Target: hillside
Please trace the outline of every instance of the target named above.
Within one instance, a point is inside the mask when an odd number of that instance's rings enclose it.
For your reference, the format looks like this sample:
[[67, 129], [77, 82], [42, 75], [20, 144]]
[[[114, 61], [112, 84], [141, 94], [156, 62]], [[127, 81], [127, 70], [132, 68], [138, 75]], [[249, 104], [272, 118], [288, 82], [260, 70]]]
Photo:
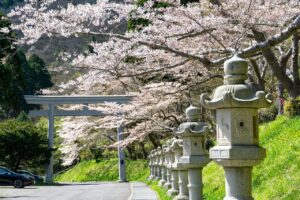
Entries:
[[[267, 200], [271, 199], [290, 200], [300, 199], [300, 117], [289, 119], [285, 117], [279, 117], [274, 121], [260, 126], [260, 144], [267, 149], [267, 158], [261, 164], [254, 168], [253, 181], [253, 192], [255, 200]], [[93, 161], [82, 162], [72, 169], [56, 178], [57, 181], [100, 181], [117, 180], [118, 175], [117, 160], [103, 161], [97, 164]], [[223, 199], [224, 195], [224, 174], [222, 168], [212, 162], [203, 170], [204, 180], [204, 193], [207, 200], [214, 200]], [[145, 161], [129, 161], [127, 171], [129, 180], [145, 180], [149, 173]]]
[[[265, 160], [253, 170], [253, 195], [256, 200], [274, 200], [278, 199], [283, 200], [291, 200], [300, 199], [300, 117], [289, 119], [285, 117], [278, 117], [275, 121], [261, 125], [260, 128], [260, 145], [267, 149], [267, 156]], [[210, 163], [203, 171], [204, 179], [204, 192], [207, 200], [214, 200], [223, 199], [224, 193], [224, 174], [222, 168], [218, 166], [214, 163]]]
[[[55, 178], [56, 181], [67, 182], [76, 182], [99, 181], [118, 181], [118, 162], [117, 158], [114, 159], [104, 160], [98, 163], [93, 160], [88, 161], [84, 161], [80, 163], [70, 170], [64, 173], [57, 175]], [[127, 178], [129, 181], [138, 180], [145, 180], [149, 175], [147, 164], [146, 160], [139, 160], [135, 161], [127, 160], [126, 165]]]

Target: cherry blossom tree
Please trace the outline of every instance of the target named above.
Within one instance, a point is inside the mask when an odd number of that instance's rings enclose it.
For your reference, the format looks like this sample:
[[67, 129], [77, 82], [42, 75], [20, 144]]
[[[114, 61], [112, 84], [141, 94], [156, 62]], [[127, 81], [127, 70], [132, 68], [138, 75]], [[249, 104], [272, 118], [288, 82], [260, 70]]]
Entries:
[[[69, 121], [74, 119], [65, 120], [61, 134], [70, 138], [64, 141], [72, 141], [76, 137], [68, 135], [72, 129], [73, 135], [81, 135], [92, 127], [107, 128], [114, 127], [122, 111], [128, 135], [126, 142], [145, 139], [153, 134], [160, 134], [166, 130], [172, 131], [172, 127], [176, 126], [182, 121], [184, 109], [182, 105], [187, 105], [192, 102], [196, 103], [195, 96], [204, 91], [210, 91], [212, 86], [220, 83], [222, 76], [221, 68], [224, 61], [235, 54], [248, 59], [251, 65], [249, 73], [250, 81], [256, 82], [262, 89], [265, 85], [266, 74], [271, 71], [291, 97], [295, 98], [300, 95], [300, 84], [298, 68], [299, 51], [300, 7], [299, 1], [293, 0], [202, 0], [198, 1], [154, 0], [128, 0], [118, 1], [100, 0], [93, 4], [85, 4], [60, 6], [60, 0], [28, 0], [24, 6], [15, 8], [9, 15], [16, 17], [20, 23], [14, 24], [13, 28], [22, 31], [23, 37], [18, 43], [33, 44], [43, 36], [54, 37], [62, 36], [67, 37], [74, 35], [78, 37], [89, 35], [105, 38], [105, 42], [91, 41], [92, 50], [75, 56], [72, 52], [65, 53], [63, 59], [70, 60], [75, 68], [85, 69], [86, 73], [75, 80], [71, 80], [60, 85], [60, 92], [69, 91], [70, 94], [78, 93], [83, 94], [128, 94], [133, 93], [136, 97], [131, 104], [123, 106], [115, 105], [102, 105], [95, 108], [114, 114], [92, 122], [86, 120], [78, 119], [78, 123], [74, 124]], [[120, 31], [123, 25], [127, 25], [127, 32]], [[292, 72], [290, 76], [286, 73], [287, 67]]]

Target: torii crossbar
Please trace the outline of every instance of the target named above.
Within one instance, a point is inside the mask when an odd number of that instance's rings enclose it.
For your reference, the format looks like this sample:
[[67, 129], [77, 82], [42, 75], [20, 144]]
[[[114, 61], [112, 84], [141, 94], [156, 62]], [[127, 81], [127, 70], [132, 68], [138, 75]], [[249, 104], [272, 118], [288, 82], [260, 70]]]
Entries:
[[[57, 116], [105, 116], [108, 115], [101, 112], [102, 111], [92, 110], [88, 109], [88, 104], [96, 104], [108, 102], [114, 102], [120, 104], [127, 103], [134, 97], [127, 95], [102, 95], [80, 96], [71, 96], [49, 95], [23, 95], [28, 105], [29, 104], [48, 105], [48, 110], [30, 110], [29, 115], [33, 117], [44, 116], [48, 116], [48, 148], [52, 150], [53, 149], [54, 135], [54, 117]], [[118, 144], [119, 170], [119, 182], [127, 181], [126, 179], [125, 156], [122, 148]], [[60, 104], [83, 104], [84, 106], [82, 110], [59, 110], [54, 107]], [[53, 182], [53, 156], [51, 152], [51, 156], [48, 164], [46, 168], [46, 182], [50, 183]], [[122, 123], [119, 123], [117, 128], [118, 136], [118, 141], [121, 141], [123, 138], [123, 134]]]

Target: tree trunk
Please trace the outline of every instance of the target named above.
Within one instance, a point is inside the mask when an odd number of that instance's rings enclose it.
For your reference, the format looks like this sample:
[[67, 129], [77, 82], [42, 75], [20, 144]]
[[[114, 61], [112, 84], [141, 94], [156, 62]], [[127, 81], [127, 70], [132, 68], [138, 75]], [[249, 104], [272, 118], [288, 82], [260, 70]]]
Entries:
[[278, 115], [282, 115], [284, 111], [283, 112], [284, 108], [283, 110], [284, 101], [283, 94], [284, 90], [281, 82], [279, 80], [278, 87]]
[[129, 156], [129, 157], [132, 161], [133, 159], [134, 155], [133, 157], [133, 152], [132, 148], [128, 145], [127, 144], [126, 148], [128, 152]]
[[[264, 57], [271, 69], [274, 75], [282, 84], [283, 88], [285, 88], [291, 97], [293, 98], [294, 95], [296, 90], [294, 87], [294, 82], [286, 75], [285, 70], [283, 70], [280, 66], [280, 64], [275, 54], [270, 48], [267, 48], [262, 50], [262, 53]], [[256, 40], [256, 41], [261, 42], [266, 40], [266, 38], [264, 34], [256, 30], [252, 30], [253, 33]], [[297, 94], [298, 92], [298, 91], [296, 92]]]
[[293, 36], [292, 41], [292, 62], [291, 66], [293, 79], [293, 85], [291, 97], [294, 99], [298, 96], [300, 95], [300, 85], [299, 68], [298, 58], [299, 56], [299, 37], [297, 33], [296, 32]]
[[259, 67], [256, 61], [252, 59], [250, 59], [250, 62], [253, 68], [253, 70], [257, 78], [259, 89], [264, 91], [265, 89], [265, 80], [262, 78], [261, 73], [259, 69]]
[[152, 134], [149, 134], [148, 137], [154, 148], [154, 149], [158, 148], [159, 145], [160, 147], [160, 142], [156, 140]]
[[143, 159], [147, 159], [147, 157], [148, 155], [143, 142], [140, 142], [138, 143], [141, 149], [143, 157]]

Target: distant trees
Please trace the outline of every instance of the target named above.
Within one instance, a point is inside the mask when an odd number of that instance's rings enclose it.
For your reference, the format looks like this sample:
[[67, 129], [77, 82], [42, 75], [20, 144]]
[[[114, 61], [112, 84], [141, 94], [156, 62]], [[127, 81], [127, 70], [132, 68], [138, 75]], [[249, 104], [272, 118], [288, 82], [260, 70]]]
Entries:
[[24, 2], [24, 0], [1, 0], [0, 5], [0, 9], [2, 7], [6, 9], [15, 4], [18, 3]]
[[6, 166], [15, 171], [21, 168], [34, 168], [44, 166], [47, 162], [49, 158], [50, 152], [48, 149], [47, 142], [46, 129], [36, 126], [32, 123], [28, 121], [7, 120], [0, 123], [0, 165]]
[[16, 35], [10, 28], [10, 22], [0, 13], [0, 57], [1, 61], [0, 66], [0, 118], [15, 117], [22, 111], [26, 111], [30, 108], [26, 104], [23, 95], [30, 95], [37, 94], [41, 93], [41, 89], [48, 88], [52, 86], [51, 78], [49, 73], [43, 60], [36, 55], [33, 55], [27, 60], [25, 53], [17, 47], [14, 43], [16, 39]]

